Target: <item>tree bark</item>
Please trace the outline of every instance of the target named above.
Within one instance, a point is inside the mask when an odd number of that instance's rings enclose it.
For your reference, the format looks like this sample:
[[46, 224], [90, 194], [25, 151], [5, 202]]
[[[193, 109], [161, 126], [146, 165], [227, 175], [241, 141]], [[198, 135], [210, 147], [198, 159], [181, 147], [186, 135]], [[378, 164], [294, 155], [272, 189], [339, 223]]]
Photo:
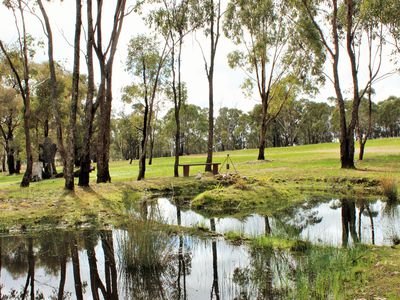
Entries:
[[93, 133], [93, 125], [96, 108], [93, 103], [94, 91], [95, 87], [94, 80], [93, 53], [94, 37], [94, 33], [92, 11], [92, 0], [87, 0], [87, 19], [88, 25], [87, 54], [88, 82], [88, 89], [85, 107], [85, 124], [86, 124], [83, 142], [81, 151], [79, 179], [78, 186], [89, 186], [90, 176], [91, 154], [91, 141]]
[[144, 108], [143, 125], [142, 134], [141, 149], [141, 153], [139, 159], [139, 172], [137, 180], [141, 180], [145, 178], [146, 164], [146, 152], [147, 148], [148, 130], [149, 107], [148, 98], [148, 89], [146, 73], [147, 70], [146, 67], [145, 59], [143, 57], [142, 62], [142, 75], [143, 83], [145, 91], [144, 100], [145, 103]]
[[[152, 165], [154, 152], [155, 133], [155, 128], [154, 130], [155, 125], [155, 123], [150, 129], [150, 147], [149, 152], [150, 152], [148, 165]], [[155, 115], [155, 119], [157, 118]]]
[[[212, 163], [213, 158], [214, 132], [214, 75], [215, 57], [219, 39], [220, 33], [220, 20], [221, 16], [220, 9], [220, 1], [218, 1], [218, 12], [215, 20], [215, 10], [214, 2], [215, 1], [211, 0], [210, 28], [210, 66], [208, 70], [206, 69], [208, 82], [209, 92], [209, 98], [208, 131], [207, 152], [207, 156], [206, 163]], [[211, 164], [205, 166], [205, 171], [211, 172]], [[217, 27], [215, 29], [215, 21]]]
[[69, 190], [74, 190], [74, 172], [75, 152], [76, 130], [76, 121], [77, 109], [79, 94], [79, 87], [80, 47], [80, 41], [82, 20], [81, 11], [82, 7], [81, 0], [76, 0], [76, 19], [75, 30], [74, 53], [74, 64], [72, 78], [72, 92], [70, 108], [69, 128], [68, 137], [68, 145], [66, 161], [65, 172], [64, 174], [65, 178], [65, 188]]
[[99, 62], [104, 82], [103, 90], [104, 94], [99, 98], [100, 116], [99, 115], [100, 124], [97, 147], [97, 183], [102, 183], [111, 182], [111, 178], [109, 170], [109, 160], [111, 125], [112, 89], [112, 75], [113, 63], [119, 38], [122, 28], [125, 11], [126, 0], [117, 0], [114, 17], [114, 21], [107, 50], [103, 53], [101, 24], [102, 14], [102, 1], [98, 1], [98, 8], [96, 29], [97, 31], [97, 44], [95, 45], [95, 49]]
[[[260, 128], [259, 141], [259, 147], [258, 160], [265, 160], [265, 151], [266, 143], [267, 123], [268, 102], [268, 96], [265, 92], [264, 90], [263, 90], [261, 95], [262, 99], [262, 111]], [[263, 89], [264, 89], [264, 83], [263, 85]]]

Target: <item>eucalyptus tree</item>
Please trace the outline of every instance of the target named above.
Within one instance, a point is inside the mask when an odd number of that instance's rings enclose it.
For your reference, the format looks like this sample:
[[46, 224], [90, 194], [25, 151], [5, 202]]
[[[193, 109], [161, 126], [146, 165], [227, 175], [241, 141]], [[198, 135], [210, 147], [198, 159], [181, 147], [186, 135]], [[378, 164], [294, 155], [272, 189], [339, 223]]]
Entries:
[[65, 184], [65, 188], [69, 190], [74, 190], [74, 171], [75, 153], [76, 133], [77, 135], [76, 126], [76, 121], [78, 104], [79, 94], [79, 85], [80, 63], [80, 40], [81, 36], [82, 14], [82, 5], [81, 0], [76, 0], [75, 28], [74, 41], [74, 60], [72, 78], [72, 83], [71, 98], [69, 119], [68, 136], [67, 141], [66, 164], [64, 170]]
[[28, 187], [31, 180], [33, 159], [31, 146], [30, 125], [31, 110], [30, 105], [30, 97], [31, 93], [30, 80], [30, 71], [29, 66], [30, 52], [28, 48], [30, 40], [31, 40], [27, 32], [25, 16], [25, 7], [27, 4], [21, 0], [10, 0], [2, 2], [8, 9], [12, 10], [14, 16], [18, 34], [18, 54], [17, 54], [19, 61], [22, 66], [22, 71], [12, 58], [2, 41], [0, 39], [0, 47], [12, 72], [18, 87], [18, 89], [23, 100], [24, 108], [23, 121], [24, 119], [25, 147], [25, 151], [27, 163], [25, 172], [21, 182], [21, 187]]
[[80, 160], [79, 186], [89, 186], [91, 157], [91, 144], [93, 132], [93, 123], [98, 104], [95, 105], [93, 101], [95, 89], [94, 78], [94, 64], [93, 60], [94, 34], [94, 28], [92, 10], [92, 0], [87, 0], [86, 4], [87, 12], [87, 30], [86, 53], [86, 61], [88, 73], [88, 81], [87, 88], [88, 88], [85, 106], [85, 114], [84, 119], [86, 124], [81, 151]]
[[396, 54], [400, 57], [400, 17], [399, 19], [400, 11], [400, 2], [397, 0], [384, 0], [376, 1], [370, 0], [365, 2], [373, 8], [373, 12], [377, 15], [382, 16], [382, 22], [388, 27], [391, 34], [393, 38], [393, 44], [396, 50]]
[[38, 5], [40, 9], [44, 22], [44, 32], [47, 38], [48, 52], [48, 62], [50, 74], [50, 82], [51, 88], [50, 92], [51, 104], [53, 111], [56, 127], [57, 138], [58, 150], [63, 161], [63, 168], [66, 164], [65, 157], [66, 159], [66, 153], [64, 144], [62, 124], [62, 119], [58, 89], [58, 84], [56, 70], [56, 64], [54, 58], [54, 45], [52, 29], [49, 17], [45, 8], [43, 4], [42, 0], [37, 0]]
[[[304, 39], [315, 41], [323, 44], [326, 54], [330, 59], [332, 67], [332, 76], [327, 76], [334, 86], [336, 95], [336, 101], [339, 113], [340, 135], [339, 134], [340, 146], [341, 168], [355, 168], [354, 159], [355, 146], [354, 139], [355, 131], [358, 119], [358, 112], [361, 100], [365, 93], [371, 89], [371, 85], [377, 78], [380, 68], [379, 63], [365, 84], [365, 88], [360, 88], [359, 75], [360, 56], [358, 54], [362, 46], [362, 25], [363, 25], [361, 13], [363, 3], [352, 0], [326, 0], [322, 1], [310, 0], [293, 0], [298, 10], [299, 19], [307, 18], [303, 22], [313, 29], [316, 34], [311, 35], [307, 33], [303, 35]], [[352, 97], [349, 114], [347, 117], [346, 112], [343, 88], [344, 80], [339, 71], [340, 63], [340, 56], [343, 43], [345, 46], [350, 67], [350, 73], [352, 77], [351, 84]]]
[[[384, 78], [392, 72], [388, 72], [380, 76], [383, 57], [383, 48], [386, 43], [385, 38], [386, 32], [384, 26], [386, 15], [385, 10], [377, 6], [375, 1], [364, 1], [355, 5], [354, 22], [360, 24], [353, 29], [354, 38], [353, 47], [356, 51], [360, 49], [367, 53], [367, 66], [368, 80], [364, 90], [360, 90], [360, 105], [365, 95], [368, 102], [368, 114], [362, 114], [366, 120], [360, 120], [360, 112], [356, 124], [356, 132], [359, 143], [359, 160], [363, 160], [365, 149], [365, 145], [372, 132], [373, 120], [373, 106], [372, 97], [374, 93], [373, 86], [375, 82]], [[360, 59], [357, 63], [357, 71], [359, 72]], [[366, 40], [366, 47], [363, 45]]]
[[119, 39], [122, 29], [124, 20], [126, 13], [125, 9], [126, 5], [126, 0], [119, 0], [115, 1], [115, 5], [113, 21], [108, 41], [106, 44], [103, 44], [103, 29], [102, 25], [103, 17], [103, 0], [97, 0], [97, 11], [95, 20], [95, 34], [96, 38], [93, 42], [93, 46], [99, 63], [100, 71], [100, 83], [98, 88], [96, 101], [93, 105], [95, 110], [99, 107], [99, 120], [101, 124], [99, 128], [97, 144], [97, 183], [111, 182], [111, 177], [109, 171], [110, 137], [111, 129], [111, 109], [113, 97], [112, 92], [112, 77], [113, 65]]
[[182, 48], [185, 37], [202, 23], [196, 16], [196, 9], [193, 9], [193, 5], [196, 5], [196, 1], [186, 0], [172, 0], [158, 1], [153, 1], [162, 5], [150, 14], [150, 21], [164, 37], [169, 39], [169, 45], [170, 57], [169, 61], [171, 72], [171, 83], [172, 97], [174, 105], [175, 125], [175, 153], [174, 174], [175, 178], [179, 176], [178, 166], [180, 153], [179, 153], [181, 130], [180, 114], [181, 108], [184, 102], [184, 96], [181, 70], [182, 58]]
[[159, 51], [159, 45], [156, 38], [148, 37], [144, 35], [138, 35], [130, 40], [128, 47], [127, 69], [134, 77], [134, 83], [129, 87], [128, 91], [133, 98], [139, 98], [143, 100], [143, 115], [142, 132], [141, 149], [139, 157], [139, 172], [137, 180], [141, 180], [145, 178], [146, 164], [146, 154], [148, 143], [154, 112], [154, 107], [157, 93], [160, 92], [161, 85], [161, 81], [165, 80], [168, 72], [164, 65], [168, 55], [167, 40], [164, 45], [163, 50]]
[[283, 1], [263, 0], [231, 0], [228, 5], [225, 17], [224, 28], [225, 35], [241, 48], [228, 55], [229, 65], [233, 68], [240, 68], [246, 73], [247, 77], [242, 87], [247, 91], [248, 95], [252, 95], [255, 85], [262, 105], [259, 138], [259, 147], [258, 160], [265, 160], [266, 135], [268, 124], [277, 117], [284, 104], [296, 90], [296, 86], [300, 85], [309, 88], [310, 75], [319, 75], [319, 69], [323, 66], [318, 56], [312, 56], [308, 49], [311, 45], [300, 42], [292, 29], [293, 25], [289, 17], [290, 12]]
[[[200, 42], [199, 44], [203, 57], [205, 70], [208, 82], [209, 97], [208, 120], [208, 129], [207, 152], [207, 156], [206, 163], [211, 163], [213, 158], [214, 140], [214, 79], [215, 59], [220, 36], [221, 20], [222, 16], [221, 7], [221, 1], [207, 0], [202, 5], [205, 16], [203, 25], [205, 34], [209, 39], [210, 46], [209, 51], [209, 60], [207, 60]], [[205, 171], [211, 172], [211, 164], [205, 166]]]

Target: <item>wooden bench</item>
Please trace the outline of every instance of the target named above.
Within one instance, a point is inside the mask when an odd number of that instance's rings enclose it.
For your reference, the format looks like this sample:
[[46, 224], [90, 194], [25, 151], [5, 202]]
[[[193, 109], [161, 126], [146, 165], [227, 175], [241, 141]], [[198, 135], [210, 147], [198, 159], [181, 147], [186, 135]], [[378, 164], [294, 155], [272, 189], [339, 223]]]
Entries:
[[189, 172], [190, 166], [201, 166], [212, 165], [212, 172], [214, 175], [218, 174], [218, 166], [222, 163], [193, 163], [189, 164], [180, 164], [178, 165], [183, 167], [183, 171], [184, 177], [188, 177], [189, 176]]

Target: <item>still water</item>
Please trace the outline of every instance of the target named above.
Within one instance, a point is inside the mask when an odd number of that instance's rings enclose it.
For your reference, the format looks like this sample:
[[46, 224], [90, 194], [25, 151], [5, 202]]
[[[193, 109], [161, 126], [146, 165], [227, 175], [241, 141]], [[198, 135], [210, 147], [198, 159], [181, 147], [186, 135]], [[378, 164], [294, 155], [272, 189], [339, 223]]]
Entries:
[[[215, 219], [215, 232], [224, 233], [231, 231], [239, 232], [249, 236], [257, 236], [273, 234], [299, 238], [315, 243], [337, 246], [352, 244], [359, 242], [366, 244], [385, 245], [392, 245], [394, 240], [399, 239], [400, 235], [400, 206], [396, 203], [392, 204], [382, 201], [368, 202], [337, 199], [322, 203], [313, 203], [309, 202], [273, 214], [268, 216], [255, 213], [239, 218], [226, 217]], [[147, 206], [147, 216], [151, 216], [164, 223], [190, 227], [197, 226], [206, 227], [211, 230], [210, 219], [190, 209], [180, 208], [178, 201], [166, 198], [160, 198], [155, 201], [148, 201]], [[144, 212], [137, 209], [137, 215]]]
[[[273, 299], [280, 298], [288, 286], [291, 270], [295, 260], [288, 253], [275, 251], [271, 249], [261, 258], [244, 246], [233, 246], [220, 239], [208, 240], [185, 236], [169, 236], [141, 225], [135, 229], [99, 231], [55, 231], [39, 233], [32, 236], [4, 236], [0, 238], [1, 248], [0, 299], [250, 299], [275, 295]], [[260, 276], [256, 274], [257, 268], [265, 275], [260, 285]]]
[[[307, 295], [303, 291], [312, 291], [320, 275], [324, 278], [322, 291], [328, 291], [319, 298], [328, 298], [339, 285], [331, 280], [342, 277], [325, 273], [326, 264], [339, 257], [338, 263], [346, 262], [351, 265], [354, 259], [345, 257], [349, 254], [337, 248], [320, 247], [299, 253], [269, 248], [258, 248], [242, 245], [232, 245], [221, 238], [209, 239], [183, 235], [172, 235], [158, 229], [157, 222], [187, 226], [201, 226], [220, 233], [236, 231], [252, 236], [272, 235], [309, 240], [314, 243], [338, 246], [350, 246], [356, 243], [390, 245], [399, 240], [400, 232], [400, 209], [397, 203], [333, 200], [326, 202], [309, 202], [267, 216], [255, 213], [241, 218], [208, 218], [195, 211], [182, 207], [175, 199], [161, 198], [143, 201], [128, 209], [137, 221], [126, 229], [92, 230], [55, 230], [11, 236], [0, 236], [0, 299], [244, 299], [299, 299], [297, 295]], [[342, 273], [350, 269], [347, 265], [343, 265]]]

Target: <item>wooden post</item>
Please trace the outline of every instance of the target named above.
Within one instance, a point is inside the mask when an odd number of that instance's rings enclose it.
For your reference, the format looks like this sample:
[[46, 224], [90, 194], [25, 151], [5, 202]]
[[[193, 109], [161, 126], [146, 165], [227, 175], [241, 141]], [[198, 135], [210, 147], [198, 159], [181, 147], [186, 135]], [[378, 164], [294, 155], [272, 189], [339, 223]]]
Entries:
[[183, 165], [183, 169], [184, 177], [189, 177], [189, 170], [190, 166], [188, 165]]
[[213, 164], [213, 170], [212, 168], [213, 174], [213, 175], [217, 175], [218, 173], [218, 164], [216, 163]]

